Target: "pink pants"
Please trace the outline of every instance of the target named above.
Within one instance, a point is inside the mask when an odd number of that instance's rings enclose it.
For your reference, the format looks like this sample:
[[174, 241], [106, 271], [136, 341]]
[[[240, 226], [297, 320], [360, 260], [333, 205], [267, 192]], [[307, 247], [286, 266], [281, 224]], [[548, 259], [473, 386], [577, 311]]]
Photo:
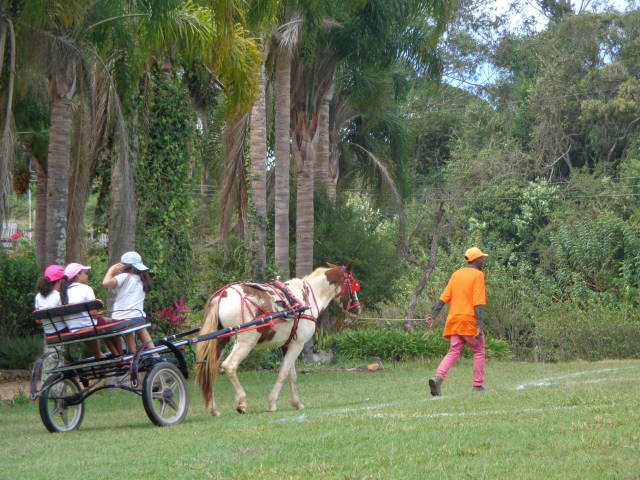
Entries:
[[464, 336], [454, 335], [450, 337], [450, 347], [448, 352], [442, 360], [436, 371], [437, 376], [444, 379], [448, 371], [455, 363], [458, 359], [465, 344], [468, 344], [473, 354], [473, 386], [483, 386], [484, 373], [485, 351], [484, 347], [485, 343], [484, 339], [484, 335], [477, 339], [473, 336]]

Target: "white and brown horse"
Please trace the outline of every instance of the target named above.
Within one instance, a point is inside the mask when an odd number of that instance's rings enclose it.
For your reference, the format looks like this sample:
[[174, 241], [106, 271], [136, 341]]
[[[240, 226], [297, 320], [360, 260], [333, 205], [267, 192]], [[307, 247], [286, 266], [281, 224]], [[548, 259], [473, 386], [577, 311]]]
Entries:
[[[346, 267], [329, 264], [330, 268], [318, 268], [302, 279], [294, 278], [284, 283], [277, 282], [266, 284], [243, 282], [228, 285], [215, 292], [209, 299], [206, 306], [200, 335], [249, 322], [262, 315], [285, 310], [293, 307], [308, 306], [306, 311], [293, 317], [287, 317], [280, 323], [240, 332], [235, 335], [235, 342], [231, 352], [221, 364], [235, 391], [236, 408], [239, 413], [246, 413], [246, 393], [237, 377], [237, 368], [255, 346], [260, 343], [272, 348], [285, 347], [285, 352], [276, 382], [268, 398], [268, 411], [276, 411], [278, 397], [285, 379], [289, 380], [291, 391], [291, 402], [295, 409], [304, 409], [297, 394], [295, 363], [305, 344], [314, 334], [317, 318], [333, 299], [337, 298], [345, 310], [356, 313], [360, 311], [357, 294], [360, 287], [352, 272], [350, 262]], [[213, 389], [215, 384], [219, 358], [229, 339], [224, 338], [197, 343], [197, 377], [208, 410], [214, 417], [218, 415]]]

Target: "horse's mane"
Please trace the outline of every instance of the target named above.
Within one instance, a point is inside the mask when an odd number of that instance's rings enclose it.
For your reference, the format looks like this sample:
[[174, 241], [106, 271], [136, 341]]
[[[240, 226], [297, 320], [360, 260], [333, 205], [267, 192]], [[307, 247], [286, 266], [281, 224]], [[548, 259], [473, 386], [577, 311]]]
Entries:
[[317, 267], [316, 269], [307, 275], [306, 275], [302, 278], [297, 277], [293, 277], [286, 281], [285, 283], [296, 283], [311, 279], [324, 274], [326, 271], [330, 270], [330, 268], [324, 267]]

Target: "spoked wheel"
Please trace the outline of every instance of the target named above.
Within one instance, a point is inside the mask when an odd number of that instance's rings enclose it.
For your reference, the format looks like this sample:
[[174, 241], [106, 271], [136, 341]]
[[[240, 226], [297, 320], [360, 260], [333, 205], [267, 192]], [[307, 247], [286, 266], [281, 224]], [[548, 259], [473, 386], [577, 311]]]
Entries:
[[143, 387], [143, 402], [146, 413], [154, 424], [160, 426], [169, 426], [181, 423], [187, 415], [188, 407], [188, 396], [185, 381], [183, 376], [176, 366], [168, 362], [159, 362], [145, 376]]
[[72, 405], [68, 405], [68, 401], [77, 395], [82, 391], [75, 380], [70, 378], [64, 378], [54, 382], [53, 385], [41, 394], [39, 400], [39, 410], [41, 418], [47, 430], [54, 433], [71, 431], [79, 427], [83, 419], [84, 413], [84, 404], [80, 403]]

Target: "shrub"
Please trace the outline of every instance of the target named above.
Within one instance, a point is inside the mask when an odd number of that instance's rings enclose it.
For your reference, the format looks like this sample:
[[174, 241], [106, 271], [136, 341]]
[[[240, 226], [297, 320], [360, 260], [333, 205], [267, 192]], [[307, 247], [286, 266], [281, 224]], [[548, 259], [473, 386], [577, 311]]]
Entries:
[[[336, 335], [334, 343], [335, 353], [343, 358], [352, 359], [359, 359], [378, 358], [382, 360], [401, 361], [419, 358], [435, 358], [445, 355], [449, 347], [449, 340], [441, 336], [441, 331], [434, 331], [423, 341], [423, 331], [410, 332], [394, 329], [365, 329], [344, 331]], [[510, 349], [506, 342], [487, 337], [486, 346], [487, 358], [510, 358]], [[471, 355], [466, 348], [462, 355]]]
[[7, 369], [30, 369], [37, 358], [42, 354], [43, 346], [43, 338], [41, 334], [27, 337], [5, 338], [0, 340], [0, 368]]
[[34, 307], [35, 285], [40, 273], [35, 261], [35, 256], [32, 250], [28, 248], [9, 255], [3, 251], [0, 251], [0, 328], [2, 332], [2, 337], [7, 338], [29, 335], [37, 332], [37, 326], [30, 317]]
[[595, 307], [588, 313], [578, 311], [573, 304], [560, 304], [547, 311], [538, 319], [535, 334], [535, 342], [536, 354], [539, 360], [548, 361], [590, 360], [640, 358], [638, 347], [640, 343], [640, 320], [634, 310], [614, 309], [610, 307]]

